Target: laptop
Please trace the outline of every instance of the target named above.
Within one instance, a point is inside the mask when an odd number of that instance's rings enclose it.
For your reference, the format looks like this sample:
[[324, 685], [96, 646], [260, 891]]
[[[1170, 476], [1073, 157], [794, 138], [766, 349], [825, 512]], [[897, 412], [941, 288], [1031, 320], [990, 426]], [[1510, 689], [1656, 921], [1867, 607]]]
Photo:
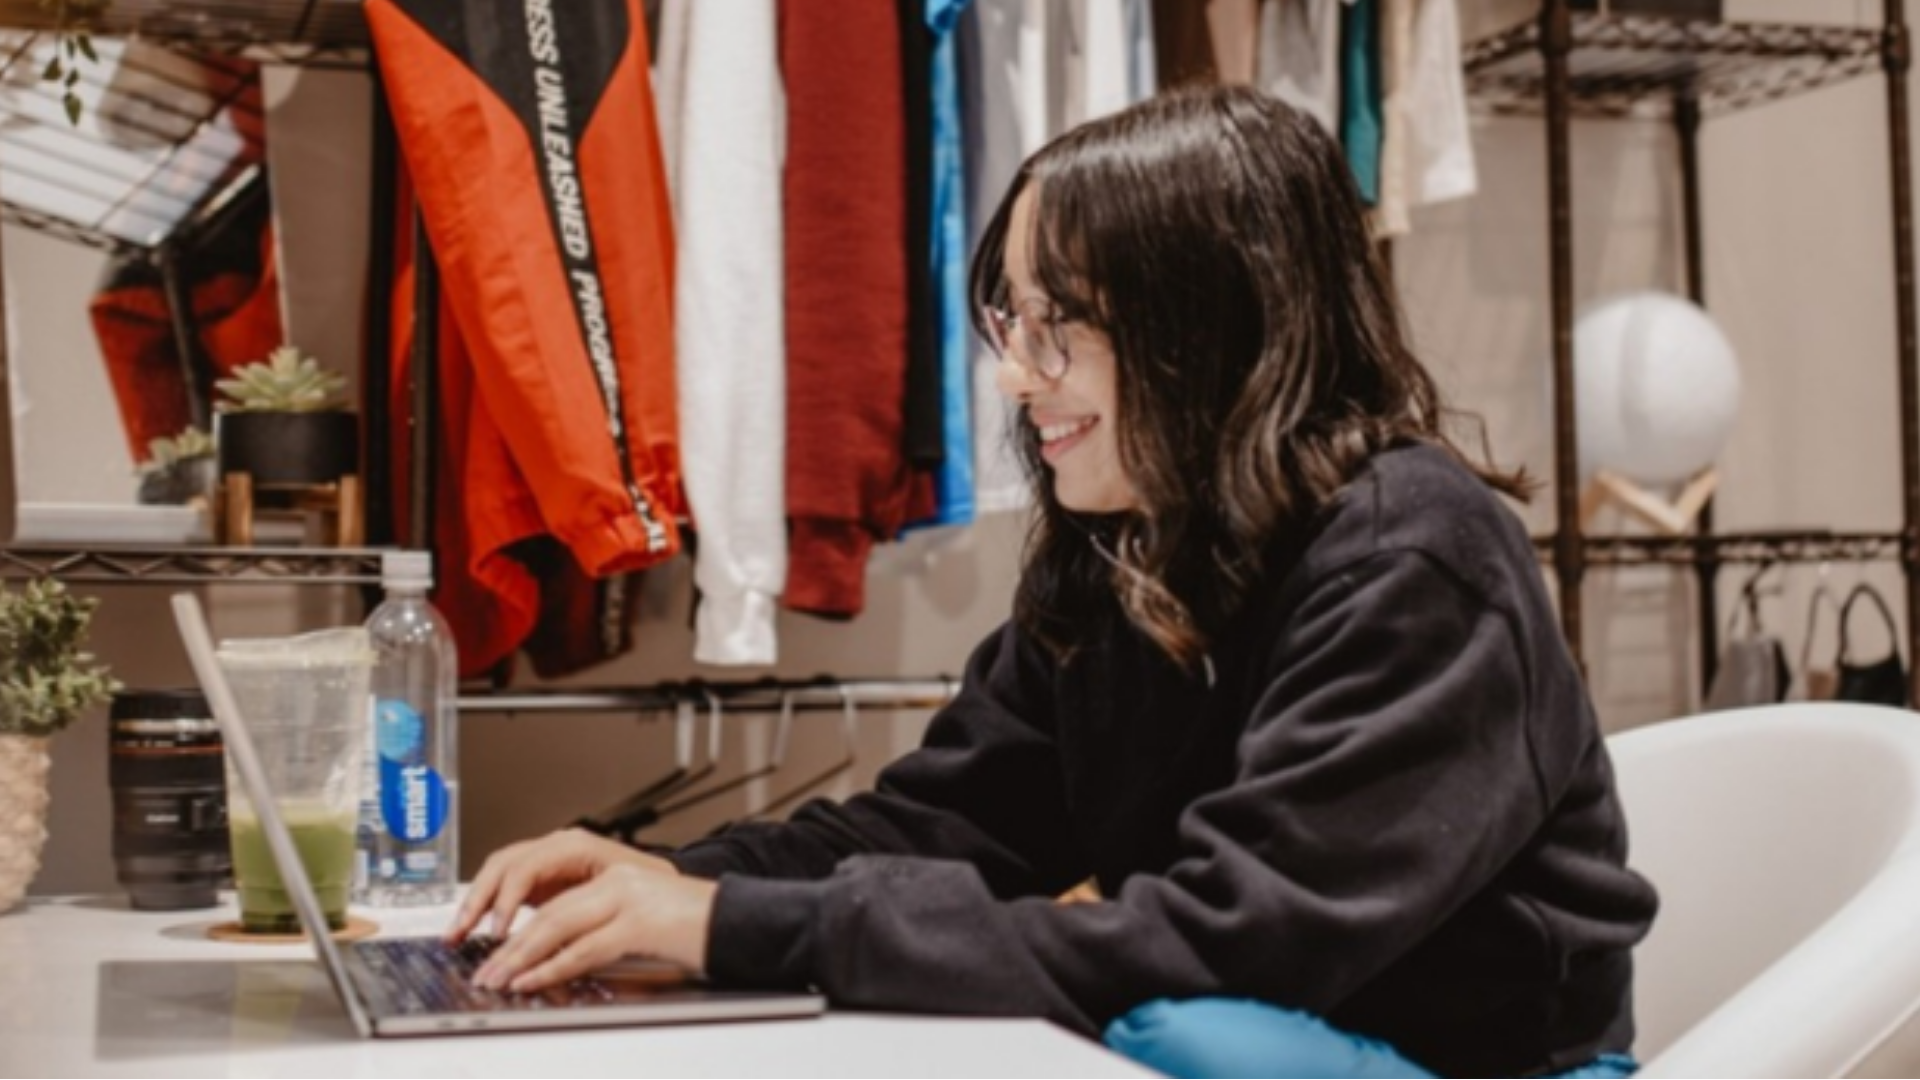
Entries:
[[246, 726], [216, 658], [215, 647], [197, 598], [188, 592], [173, 596], [174, 615], [193, 667], [222, 732], [226, 754], [258, 816], [277, 867], [330, 984], [362, 1038], [477, 1032], [597, 1027], [816, 1016], [824, 1011], [825, 997], [814, 992], [729, 989], [694, 980], [671, 966], [638, 961], [614, 966], [562, 987], [536, 994], [511, 994], [480, 990], [468, 978], [494, 942], [483, 938], [451, 945], [436, 937], [379, 938], [342, 945], [333, 940], [315, 891], [296, 850]]

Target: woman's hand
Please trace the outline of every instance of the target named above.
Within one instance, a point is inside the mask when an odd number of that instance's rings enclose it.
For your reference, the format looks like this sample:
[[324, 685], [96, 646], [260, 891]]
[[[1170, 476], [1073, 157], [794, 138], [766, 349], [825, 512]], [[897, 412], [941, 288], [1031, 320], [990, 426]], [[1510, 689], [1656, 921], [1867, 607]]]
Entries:
[[474, 983], [483, 988], [530, 992], [573, 979], [624, 957], [638, 955], [667, 961], [697, 976], [703, 970], [716, 886], [712, 881], [680, 876], [672, 870], [621, 862], [547, 901], [493, 953], [475, 974]]
[[457, 942], [473, 932], [484, 916], [489, 916], [492, 933], [505, 937], [522, 904], [538, 906], [576, 886], [593, 879], [618, 866], [632, 866], [671, 876], [678, 872], [667, 861], [579, 829], [565, 829], [535, 840], [511, 844], [490, 855], [468, 890], [446, 934], [447, 940]]

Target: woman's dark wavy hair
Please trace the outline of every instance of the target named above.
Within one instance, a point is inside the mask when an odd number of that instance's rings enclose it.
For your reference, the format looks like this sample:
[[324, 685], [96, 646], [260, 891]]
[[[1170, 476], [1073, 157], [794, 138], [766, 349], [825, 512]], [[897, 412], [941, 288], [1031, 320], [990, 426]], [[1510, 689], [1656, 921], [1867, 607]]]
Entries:
[[1430, 375], [1409, 350], [1388, 279], [1366, 227], [1361, 201], [1341, 151], [1313, 119], [1270, 96], [1245, 88], [1211, 87], [1172, 92], [1066, 133], [1025, 162], [984, 233], [970, 272], [975, 311], [1004, 296], [1004, 260], [1012, 204], [1025, 191], [1036, 199], [1031, 250], [1036, 282], [1065, 316], [1095, 325], [1111, 339], [1116, 364], [1118, 453], [1140, 506], [1110, 521], [1075, 514], [1058, 503], [1031, 424], [1018, 424], [1020, 451], [1039, 503], [1015, 602], [1016, 619], [1062, 657], [1072, 654], [1089, 618], [1118, 602], [1124, 614], [1177, 663], [1196, 671], [1215, 637], [1266, 573], [1276, 539], [1297, 535], [1371, 456], [1391, 446], [1420, 442], [1442, 446], [1494, 488], [1524, 499], [1531, 481], [1464, 455], [1442, 428], [1449, 417]]

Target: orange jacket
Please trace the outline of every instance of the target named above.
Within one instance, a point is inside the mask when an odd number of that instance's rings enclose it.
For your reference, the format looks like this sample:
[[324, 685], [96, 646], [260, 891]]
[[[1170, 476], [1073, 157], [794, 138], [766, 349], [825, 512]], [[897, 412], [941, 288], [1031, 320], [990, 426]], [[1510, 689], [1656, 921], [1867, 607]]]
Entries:
[[[639, 2], [582, 4], [534, 0], [373, 0], [365, 6], [401, 148], [442, 274], [444, 294], [472, 366], [476, 425], [491, 423], [512, 465], [503, 475], [467, 473], [464, 484], [513, 484], [536, 505], [541, 523], [594, 578], [645, 568], [678, 552], [677, 515], [684, 513], [677, 448], [671, 321], [672, 254], [671, 219], [650, 90], [644, 17]], [[489, 498], [518, 506], [517, 495], [489, 493]]]
[[[438, 418], [430, 537], [410, 537], [404, 513], [396, 513], [400, 543], [430, 543], [436, 554], [434, 601], [454, 632], [462, 677], [483, 677], [523, 648], [541, 677], [564, 676], [626, 652], [631, 646], [632, 590], [637, 574], [591, 579], [565, 547], [547, 533], [529, 484], [514, 461], [497, 424], [476, 394], [473, 362], [443, 295], [438, 313], [436, 369]], [[415, 267], [411, 225], [414, 207], [407, 177], [401, 170], [396, 201], [395, 272], [390, 298], [389, 393], [394, 421], [388, 431], [368, 434], [389, 439], [392, 506], [409, 506], [411, 467], [411, 369], [415, 322]]]

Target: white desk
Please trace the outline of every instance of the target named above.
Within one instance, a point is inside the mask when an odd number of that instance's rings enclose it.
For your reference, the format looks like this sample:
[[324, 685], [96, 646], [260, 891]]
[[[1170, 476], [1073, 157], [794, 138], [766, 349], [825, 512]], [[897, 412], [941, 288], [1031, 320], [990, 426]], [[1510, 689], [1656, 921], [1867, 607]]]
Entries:
[[[205, 938], [208, 926], [233, 916], [231, 908], [161, 914], [130, 911], [122, 897], [35, 899], [0, 917], [0, 1076], [299, 1077], [783, 1076], [788, 1077], [1138, 1077], [1154, 1075], [1086, 1040], [1040, 1021], [946, 1018], [839, 1012], [815, 1019], [394, 1040], [359, 1040], [306, 947], [219, 943]], [[392, 933], [431, 933], [443, 926], [445, 910], [361, 911]]]

